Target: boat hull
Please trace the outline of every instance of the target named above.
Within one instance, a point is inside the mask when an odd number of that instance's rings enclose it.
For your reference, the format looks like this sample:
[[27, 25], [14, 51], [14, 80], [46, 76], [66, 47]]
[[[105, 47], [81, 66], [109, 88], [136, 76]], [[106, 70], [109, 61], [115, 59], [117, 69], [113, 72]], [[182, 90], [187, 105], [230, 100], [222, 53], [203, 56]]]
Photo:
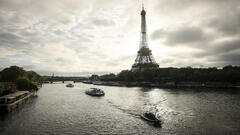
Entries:
[[156, 118], [155, 119], [151, 119], [145, 116], [145, 114], [141, 114], [140, 117], [144, 120], [152, 124], [157, 127], [161, 127], [162, 123], [162, 121]]
[[104, 96], [106, 94], [102, 91], [98, 92], [95, 92], [91, 90], [89, 90], [85, 91], [86, 94], [92, 96], [101, 97], [99, 96]]

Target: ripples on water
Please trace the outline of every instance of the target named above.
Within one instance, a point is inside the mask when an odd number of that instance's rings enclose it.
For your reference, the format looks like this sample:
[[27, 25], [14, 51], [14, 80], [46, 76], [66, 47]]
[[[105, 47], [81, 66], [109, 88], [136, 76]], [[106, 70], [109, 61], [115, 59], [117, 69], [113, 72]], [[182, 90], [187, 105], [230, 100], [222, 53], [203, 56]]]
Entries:
[[[0, 135], [13, 135], [17, 134], [24, 135], [32, 134], [37, 135], [44, 135], [49, 134], [53, 135], [104, 134], [190, 134], [238, 134], [240, 131], [240, 92], [233, 93], [222, 91], [216, 91], [212, 90], [207, 92], [198, 90], [179, 90], [160, 89], [115, 87], [105, 86], [95, 86], [87, 84], [76, 83], [74, 88], [66, 88], [64, 84], [46, 84], [38, 91], [38, 97], [33, 99], [23, 107], [5, 116], [2, 116], [0, 120]], [[155, 110], [159, 119], [163, 121], [162, 128], [157, 128], [139, 118], [139, 114], [149, 110]], [[106, 92], [104, 97], [90, 97], [83, 92], [90, 87], [97, 87], [102, 89]]]

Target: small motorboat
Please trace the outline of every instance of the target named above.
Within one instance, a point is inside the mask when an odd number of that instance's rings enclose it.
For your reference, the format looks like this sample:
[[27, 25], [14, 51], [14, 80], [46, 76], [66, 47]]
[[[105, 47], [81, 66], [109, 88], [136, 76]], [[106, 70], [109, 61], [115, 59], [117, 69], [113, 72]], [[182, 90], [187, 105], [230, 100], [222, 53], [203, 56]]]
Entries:
[[142, 114], [141, 117], [143, 119], [147, 121], [151, 122], [155, 124], [160, 124], [161, 126], [161, 120], [157, 119], [155, 115], [156, 114], [154, 114], [150, 112], [146, 112]]
[[96, 88], [90, 88], [89, 90], [85, 91], [85, 93], [91, 96], [104, 96], [105, 94], [103, 90]]
[[65, 86], [67, 87], [72, 87], [70, 88], [74, 87], [74, 85], [70, 83]]

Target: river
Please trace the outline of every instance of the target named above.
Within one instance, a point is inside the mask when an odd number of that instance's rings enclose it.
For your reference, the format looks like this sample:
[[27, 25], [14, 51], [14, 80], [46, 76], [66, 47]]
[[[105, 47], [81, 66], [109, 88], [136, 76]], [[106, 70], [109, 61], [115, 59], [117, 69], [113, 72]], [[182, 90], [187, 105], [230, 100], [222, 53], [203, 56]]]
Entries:
[[[154, 135], [158, 134], [167, 135], [172, 134], [176, 135], [197, 134], [221, 135], [232, 134], [240, 134], [240, 92], [225, 90], [194, 90], [172, 89], [143, 88], [137, 87], [127, 88], [129, 87], [95, 86], [90, 84], [76, 83], [74, 88], [69, 88], [65, 87], [66, 84], [58, 83], [60, 84], [45, 84], [38, 92], [38, 97], [32, 99], [22, 107], [4, 116], [0, 116], [0, 135], [68, 135], [91, 134], [139, 134]], [[148, 110], [155, 110], [157, 115], [163, 122], [162, 127], [155, 127], [150, 123], [143, 120], [139, 117], [141, 113]], [[90, 97], [83, 92], [90, 87], [102, 88], [105, 92], [105, 97]]]

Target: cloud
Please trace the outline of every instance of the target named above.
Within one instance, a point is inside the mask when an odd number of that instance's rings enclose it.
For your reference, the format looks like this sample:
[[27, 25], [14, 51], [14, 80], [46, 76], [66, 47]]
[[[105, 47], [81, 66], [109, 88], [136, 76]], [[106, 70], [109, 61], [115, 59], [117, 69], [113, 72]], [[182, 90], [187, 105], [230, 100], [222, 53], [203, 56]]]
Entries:
[[[39, 1], [31, 0], [23, 0], [19, 1], [11, 0], [0, 0], [0, 61], [1, 67], [16, 65], [22, 66], [30, 70], [33, 69], [42, 73], [56, 72], [60, 74], [88, 74], [92, 72], [97, 73], [118, 72], [124, 69], [130, 69], [135, 59], [139, 44], [140, 24], [140, 16], [141, 4], [136, 1], [122, 0], [93, 0], [89, 1], [77, 0], [60, 1], [58, 0], [43, 0]], [[150, 2], [145, 1], [145, 8], [147, 12], [147, 22], [150, 38], [149, 46], [154, 54], [155, 59], [159, 62], [160, 66], [196, 66], [203, 63], [207, 66], [219, 66], [225, 63], [229, 64], [240, 64], [235, 58], [239, 52], [240, 14], [240, 0], [162, 0], [153, 0]]]
[[221, 54], [225, 54], [237, 51], [238, 52], [240, 52], [240, 39], [234, 39], [236, 40], [232, 39], [234, 40], [228, 40], [214, 43], [210, 46], [208, 48], [204, 49], [199, 52], [195, 53], [194, 56], [199, 57], [216, 56], [220, 55]]
[[34, 65], [29, 64], [31, 65], [23, 65], [22, 67], [27, 70], [30, 70], [28, 69], [32, 70], [36, 68], [36, 66]]
[[115, 22], [111, 20], [103, 19], [98, 19], [94, 18], [93, 20], [92, 18], [92, 23], [97, 26], [108, 26], [115, 25]]
[[167, 39], [169, 44], [179, 44], [193, 42], [202, 41], [204, 39], [204, 35], [202, 30], [198, 28], [190, 27], [184, 27], [186, 28], [181, 28], [174, 32], [172, 32], [169, 34], [168, 35], [168, 39]]
[[207, 24], [210, 28], [214, 29], [218, 32], [222, 34], [224, 35], [222, 36], [233, 36], [238, 35], [239, 37], [240, 29], [240, 8], [236, 6], [233, 6], [232, 8], [225, 12], [220, 15], [221, 14], [218, 14], [215, 16], [209, 19], [209, 22], [208, 20]]
[[159, 30], [155, 30], [151, 35], [151, 39], [153, 40], [157, 40], [162, 38], [163, 37], [164, 38], [166, 36], [167, 32], [166, 31], [162, 29], [157, 29]]
[[239, 53], [232, 53], [230, 54], [225, 54], [221, 55], [218, 57], [217, 58], [218, 61], [223, 62], [224, 62], [224, 65], [233, 64], [234, 62], [234, 65], [239, 65], [240, 63], [239, 59], [240, 55]]
[[[240, 31], [239, 27], [240, 25], [240, 9], [239, 7], [240, 1], [234, 0], [224, 1], [226, 0], [197, 0], [193, 1], [185, 0], [174, 0], [166, 1], [164, 0], [159, 2], [153, 6], [157, 16], [161, 19], [159, 25], [156, 23], [155, 29], [150, 35], [151, 39], [154, 41], [155, 45], [167, 47], [167, 57], [163, 56], [158, 59], [161, 66], [167, 63], [167, 66], [176, 65], [185, 65], [180, 63], [184, 63], [182, 59], [188, 60], [187, 64], [192, 65], [196, 65], [202, 62], [204, 66], [224, 66], [224, 64], [228, 64], [239, 65], [239, 62], [236, 60], [240, 51], [239, 35]], [[194, 48], [198, 50], [190, 52], [183, 52], [178, 49], [184, 50], [187, 48]], [[172, 55], [171, 52], [176, 52], [174, 53], [178, 55]]]
[[201, 42], [205, 41], [208, 37], [200, 28], [194, 27], [183, 27], [176, 30], [172, 31], [157, 30], [153, 32], [151, 36], [153, 40], [161, 39], [165, 40], [166, 44], [170, 46], [172, 46], [180, 44], [184, 44], [195, 43], [201, 41]]
[[1, 42], [0, 46], [10, 47], [15, 48], [21, 48], [25, 45], [27, 44], [21, 37], [13, 33], [7, 32], [1, 32], [0, 35], [0, 44]]

